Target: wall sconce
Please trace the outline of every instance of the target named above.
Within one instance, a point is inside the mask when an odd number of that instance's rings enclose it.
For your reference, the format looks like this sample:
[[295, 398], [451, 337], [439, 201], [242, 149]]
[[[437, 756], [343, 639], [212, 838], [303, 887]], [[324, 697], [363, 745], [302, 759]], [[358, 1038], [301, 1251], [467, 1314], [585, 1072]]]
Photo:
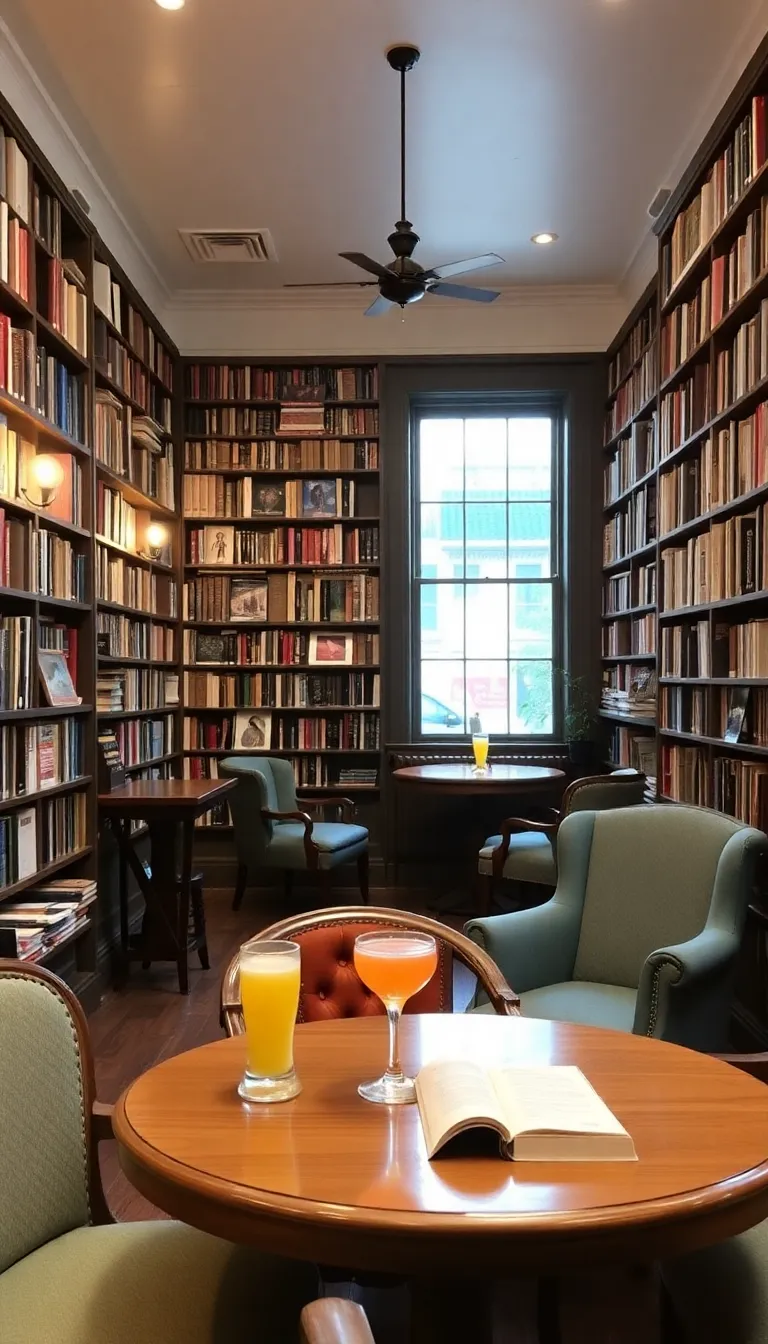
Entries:
[[143, 554], [152, 561], [160, 561], [163, 549], [168, 541], [168, 529], [162, 524], [154, 522], [148, 525], [145, 535], [145, 550]]
[[64, 471], [56, 457], [48, 455], [40, 455], [32, 459], [30, 465], [30, 474], [35, 487], [39, 493], [39, 498], [34, 498], [30, 490], [25, 485], [20, 487], [21, 492], [30, 504], [35, 508], [46, 509], [52, 504], [64, 479]]

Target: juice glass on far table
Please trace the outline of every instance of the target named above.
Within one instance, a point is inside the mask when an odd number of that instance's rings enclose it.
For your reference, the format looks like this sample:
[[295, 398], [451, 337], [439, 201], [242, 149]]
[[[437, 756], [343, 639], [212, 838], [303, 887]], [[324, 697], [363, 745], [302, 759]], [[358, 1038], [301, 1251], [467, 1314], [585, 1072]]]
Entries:
[[485, 773], [487, 766], [487, 762], [489, 747], [489, 738], [487, 734], [474, 734], [472, 737], [472, 746], [475, 764], [474, 769], [474, 773]]
[[392, 1104], [405, 1104], [415, 1101], [414, 1079], [404, 1076], [399, 1057], [399, 1023], [404, 1004], [427, 984], [436, 970], [438, 958], [435, 939], [431, 935], [405, 931], [374, 931], [360, 935], [355, 939], [354, 962], [356, 971], [363, 983], [382, 1000], [386, 1009], [389, 1026], [389, 1060], [386, 1072], [379, 1079], [359, 1086], [358, 1091], [364, 1099], [374, 1102]]
[[254, 940], [241, 947], [239, 959], [240, 992], [247, 1045], [247, 1066], [238, 1088], [239, 1096], [250, 1102], [276, 1102], [288, 1100], [301, 1092], [301, 1085], [296, 1075], [293, 1060], [293, 1041], [300, 989], [300, 948], [297, 943], [283, 940]]

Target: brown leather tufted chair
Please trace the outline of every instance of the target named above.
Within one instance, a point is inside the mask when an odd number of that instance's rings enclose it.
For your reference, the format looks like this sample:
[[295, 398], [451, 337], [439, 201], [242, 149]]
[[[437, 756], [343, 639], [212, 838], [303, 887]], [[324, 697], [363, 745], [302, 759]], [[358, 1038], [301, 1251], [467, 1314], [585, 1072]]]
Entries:
[[[455, 956], [474, 974], [498, 1014], [516, 1015], [519, 1001], [492, 959], [465, 935], [427, 917], [391, 909], [362, 906], [332, 908], [293, 917], [277, 922], [257, 935], [260, 939], [290, 939], [300, 944], [302, 965], [298, 1022], [309, 1022], [334, 1018], [384, 1014], [383, 1003], [363, 985], [354, 968], [353, 951], [356, 936], [375, 927], [416, 930], [434, 935], [439, 950], [438, 969], [429, 984], [406, 1004], [405, 1012], [451, 1012], [453, 1007], [453, 960]], [[221, 1023], [230, 1036], [243, 1034], [244, 1026], [239, 988], [239, 967], [237, 953], [227, 968], [222, 982]]]

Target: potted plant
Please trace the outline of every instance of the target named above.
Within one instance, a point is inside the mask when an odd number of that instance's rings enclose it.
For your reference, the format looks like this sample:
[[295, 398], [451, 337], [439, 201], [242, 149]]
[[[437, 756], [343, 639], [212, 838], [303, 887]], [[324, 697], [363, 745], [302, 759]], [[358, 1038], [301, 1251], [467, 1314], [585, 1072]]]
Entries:
[[573, 677], [564, 670], [559, 668], [564, 694], [564, 734], [569, 750], [569, 757], [574, 764], [585, 766], [592, 762], [594, 751], [593, 729], [595, 720], [595, 700], [584, 677]]

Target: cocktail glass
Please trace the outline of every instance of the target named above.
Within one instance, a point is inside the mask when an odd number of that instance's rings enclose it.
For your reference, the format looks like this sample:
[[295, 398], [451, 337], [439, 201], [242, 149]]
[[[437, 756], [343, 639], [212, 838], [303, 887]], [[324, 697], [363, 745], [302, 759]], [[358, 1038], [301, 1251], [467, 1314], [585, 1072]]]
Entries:
[[358, 1089], [361, 1096], [369, 1101], [388, 1104], [406, 1104], [415, 1101], [414, 1080], [404, 1075], [399, 1056], [399, 1025], [404, 1004], [427, 984], [436, 970], [438, 957], [435, 939], [431, 935], [406, 931], [378, 931], [360, 935], [355, 939], [354, 960], [357, 973], [365, 985], [383, 1001], [389, 1024], [389, 1062], [385, 1073], [375, 1081], [361, 1084]]

